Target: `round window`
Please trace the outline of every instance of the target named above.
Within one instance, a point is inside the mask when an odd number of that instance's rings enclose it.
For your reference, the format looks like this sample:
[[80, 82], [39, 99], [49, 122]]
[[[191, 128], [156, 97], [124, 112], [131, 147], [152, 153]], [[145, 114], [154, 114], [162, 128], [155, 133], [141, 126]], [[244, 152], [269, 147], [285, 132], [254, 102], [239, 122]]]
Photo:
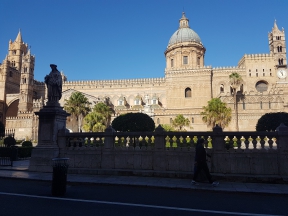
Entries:
[[257, 85], [255, 86], [257, 91], [263, 93], [261, 92], [267, 91], [268, 87], [268, 83], [264, 81], [259, 81], [255, 84]]

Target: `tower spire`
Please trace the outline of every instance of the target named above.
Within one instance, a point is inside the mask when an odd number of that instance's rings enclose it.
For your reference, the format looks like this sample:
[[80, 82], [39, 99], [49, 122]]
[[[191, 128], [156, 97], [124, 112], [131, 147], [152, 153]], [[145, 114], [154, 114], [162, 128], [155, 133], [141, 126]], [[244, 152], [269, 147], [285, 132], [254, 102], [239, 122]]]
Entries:
[[18, 42], [22, 43], [23, 42], [22, 39], [21, 31], [19, 28], [19, 31], [15, 41]]
[[279, 30], [276, 22], [276, 20], [275, 18], [274, 25], [273, 29], [275, 29]]

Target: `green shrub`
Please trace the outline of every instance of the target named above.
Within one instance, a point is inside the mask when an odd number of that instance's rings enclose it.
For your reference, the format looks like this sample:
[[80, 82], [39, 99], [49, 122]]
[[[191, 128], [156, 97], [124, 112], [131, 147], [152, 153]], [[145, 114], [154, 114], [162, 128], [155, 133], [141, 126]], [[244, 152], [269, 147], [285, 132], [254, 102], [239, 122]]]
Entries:
[[256, 125], [256, 131], [275, 131], [278, 126], [282, 123], [288, 126], [288, 113], [284, 112], [279, 112], [275, 113], [267, 113], [262, 116], [258, 121]]
[[16, 142], [15, 138], [9, 135], [8, 137], [4, 138], [4, 144], [8, 146], [9, 147], [16, 144]]
[[33, 147], [33, 145], [31, 141], [25, 141], [22, 143], [22, 147]]
[[126, 132], [137, 132], [150, 131], [154, 131], [155, 129], [155, 124], [151, 117], [146, 114], [142, 113], [129, 113], [118, 116], [114, 119], [112, 123], [112, 127], [117, 131]]

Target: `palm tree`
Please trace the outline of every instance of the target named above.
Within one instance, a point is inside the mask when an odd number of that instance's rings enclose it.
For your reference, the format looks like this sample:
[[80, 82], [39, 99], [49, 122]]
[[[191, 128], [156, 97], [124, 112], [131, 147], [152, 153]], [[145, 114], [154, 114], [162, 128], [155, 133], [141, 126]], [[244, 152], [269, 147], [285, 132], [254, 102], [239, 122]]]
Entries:
[[106, 127], [106, 128], [110, 125], [111, 117], [113, 113], [112, 108], [107, 105], [101, 102], [102, 103], [98, 103], [94, 106], [93, 111], [94, 112], [98, 113], [104, 116], [105, 120], [104, 119], [104, 124]]
[[232, 111], [231, 108], [227, 108], [226, 103], [222, 102], [219, 98], [214, 98], [209, 101], [208, 100], [208, 105], [203, 107], [204, 112], [203, 110], [201, 113], [203, 122], [204, 122], [210, 127], [215, 127], [216, 125], [217, 124], [224, 129], [230, 122], [231, 120], [231, 115]]
[[236, 72], [235, 72], [229, 75], [230, 82], [230, 85], [232, 89], [232, 92], [234, 100], [235, 119], [236, 121], [236, 131], [239, 131], [238, 118], [238, 112], [237, 95], [237, 89], [242, 85], [243, 81], [242, 77]]
[[104, 131], [106, 127], [104, 123], [105, 122], [105, 118], [102, 114], [92, 111], [94, 112], [92, 112], [85, 116], [84, 121], [83, 129], [87, 132], [102, 132]]
[[69, 99], [65, 99], [64, 109], [73, 116], [75, 116], [76, 119], [78, 123], [78, 131], [80, 132], [81, 130], [83, 118], [90, 112], [90, 104], [91, 104], [88, 100], [88, 98], [84, 96], [81, 92], [76, 92], [72, 93]]
[[182, 130], [184, 126], [189, 126], [190, 122], [188, 118], [185, 118], [181, 113], [179, 116], [178, 114], [174, 120], [172, 120], [172, 125], [180, 131]]

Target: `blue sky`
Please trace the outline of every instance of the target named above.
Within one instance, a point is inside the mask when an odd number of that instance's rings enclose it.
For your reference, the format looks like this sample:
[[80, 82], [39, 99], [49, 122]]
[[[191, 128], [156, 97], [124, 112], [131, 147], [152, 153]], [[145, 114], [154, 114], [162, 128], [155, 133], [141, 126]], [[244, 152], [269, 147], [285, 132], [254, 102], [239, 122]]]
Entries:
[[288, 0], [282, 0], [135, 0], [1, 0], [0, 11], [1, 28], [0, 37], [0, 62], [4, 59], [8, 49], [8, 43], [10, 39], [14, 41], [20, 28], [23, 40], [31, 46], [31, 52], [36, 56], [35, 79], [43, 81], [45, 75], [50, 72], [50, 63], [57, 64], [59, 70], [63, 71], [69, 80], [102, 80], [164, 77], [165, 61], [164, 52], [171, 36], [178, 28], [179, 22], [183, 9], [190, 21], [190, 26], [200, 37], [206, 49], [205, 64], [213, 67], [226, 66], [236, 66], [241, 57], [246, 54], [269, 53], [267, 33], [272, 29], [275, 18], [279, 28], [288, 29]]

